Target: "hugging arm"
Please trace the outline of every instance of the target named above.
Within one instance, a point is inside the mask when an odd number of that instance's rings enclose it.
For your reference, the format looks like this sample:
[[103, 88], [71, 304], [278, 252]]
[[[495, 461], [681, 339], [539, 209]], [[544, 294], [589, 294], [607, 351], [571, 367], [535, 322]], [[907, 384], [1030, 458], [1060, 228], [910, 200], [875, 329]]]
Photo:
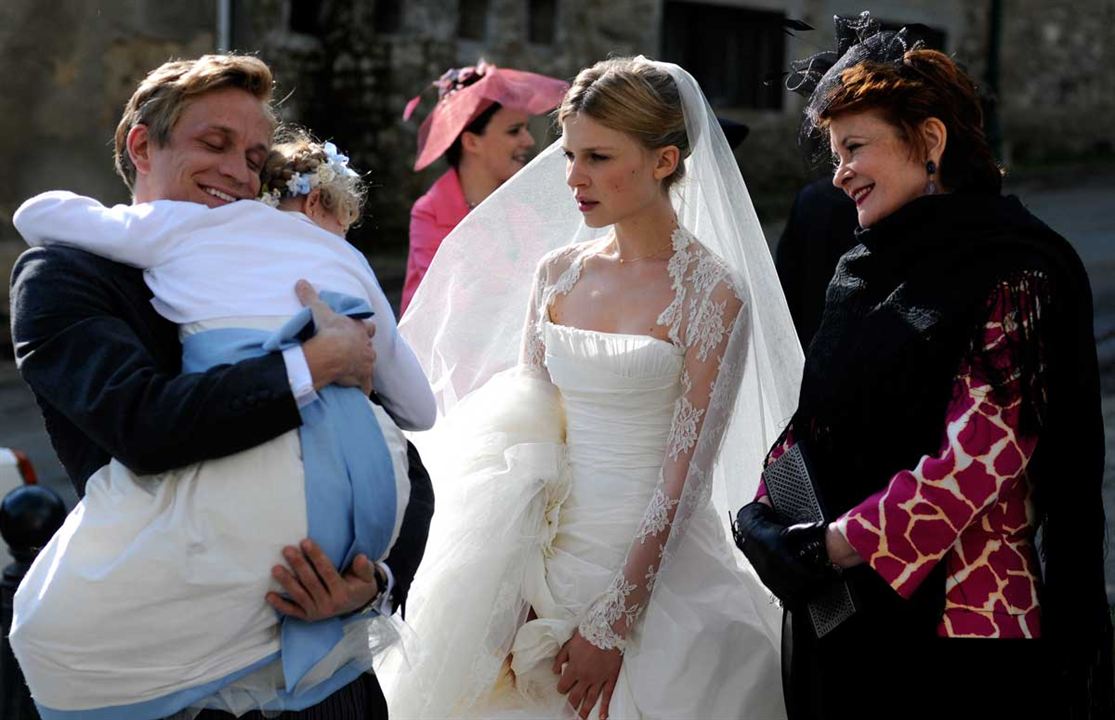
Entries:
[[371, 268], [364, 256], [354, 249], [366, 270], [365, 289], [375, 315], [372, 319], [376, 327], [372, 342], [376, 357], [373, 379], [374, 388], [384, 407], [402, 430], [428, 430], [433, 426], [437, 412], [436, 403], [428, 380], [412, 349], [398, 331], [394, 313]]
[[31, 198], [23, 203], [13, 217], [13, 223], [30, 246], [63, 245], [86, 251], [119, 263], [146, 269], [161, 264], [187, 235], [176, 231], [186, 221], [208, 211], [205, 206], [193, 203], [163, 201], [136, 205], [118, 205], [107, 208], [96, 200], [65, 191], [50, 191]]

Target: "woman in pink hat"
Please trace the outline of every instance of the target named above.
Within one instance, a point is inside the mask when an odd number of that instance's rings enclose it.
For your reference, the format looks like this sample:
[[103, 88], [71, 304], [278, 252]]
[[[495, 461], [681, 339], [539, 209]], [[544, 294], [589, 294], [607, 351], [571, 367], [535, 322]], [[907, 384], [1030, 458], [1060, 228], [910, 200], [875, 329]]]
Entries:
[[[444, 154], [450, 167], [413, 206], [411, 214], [409, 255], [400, 312], [405, 311], [442, 241], [467, 213], [525, 165], [535, 143], [527, 128], [529, 117], [547, 112], [557, 106], [569, 85], [563, 81], [530, 72], [498, 68], [481, 60], [477, 65], [447, 71], [433, 86], [438, 90], [438, 102], [420, 128], [415, 170], [421, 170]], [[421, 94], [408, 102], [403, 119], [410, 119], [420, 100]]]

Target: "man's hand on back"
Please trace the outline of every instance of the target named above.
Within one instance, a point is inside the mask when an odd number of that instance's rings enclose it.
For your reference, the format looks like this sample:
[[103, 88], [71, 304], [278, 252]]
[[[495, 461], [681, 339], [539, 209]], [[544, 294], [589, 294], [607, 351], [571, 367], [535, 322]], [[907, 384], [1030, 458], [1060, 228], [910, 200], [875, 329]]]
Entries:
[[315, 621], [355, 612], [374, 600], [382, 589], [377, 582], [373, 563], [364, 554], [358, 554], [348, 569], [340, 573], [317, 544], [307, 538], [297, 546], [289, 546], [283, 549], [283, 556], [289, 567], [277, 565], [272, 568], [272, 576], [284, 589], [286, 597], [272, 591], [266, 594], [266, 601], [280, 613], [308, 621]]
[[376, 355], [371, 343], [376, 328], [372, 322], [355, 320], [334, 312], [321, 300], [317, 292], [309, 282], [301, 279], [294, 288], [302, 305], [311, 309], [316, 330], [315, 336], [303, 344], [303, 352], [312, 377], [315, 391], [330, 384], [352, 387], [361, 387], [367, 395], [373, 390], [372, 377]]

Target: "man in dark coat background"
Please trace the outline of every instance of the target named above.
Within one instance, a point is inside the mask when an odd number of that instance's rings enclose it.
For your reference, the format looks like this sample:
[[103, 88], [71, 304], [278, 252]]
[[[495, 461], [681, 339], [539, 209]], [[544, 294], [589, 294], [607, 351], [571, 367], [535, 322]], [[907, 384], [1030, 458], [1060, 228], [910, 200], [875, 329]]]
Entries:
[[776, 269], [803, 349], [807, 348], [820, 323], [824, 307], [826, 289], [833, 276], [839, 258], [857, 243], [855, 234], [858, 224], [855, 204], [840, 190], [833, 186], [831, 175], [826, 175], [804, 186], [797, 195], [775, 253]]

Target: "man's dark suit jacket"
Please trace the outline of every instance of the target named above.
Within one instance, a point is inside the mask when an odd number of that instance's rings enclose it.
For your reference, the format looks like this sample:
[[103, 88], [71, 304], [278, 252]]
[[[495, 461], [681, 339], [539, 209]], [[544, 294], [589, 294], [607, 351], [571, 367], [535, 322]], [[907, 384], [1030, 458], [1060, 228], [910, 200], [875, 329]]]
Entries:
[[[11, 299], [13, 341], [20, 373], [34, 392], [56, 452], [81, 498], [90, 475], [114, 457], [136, 473], [151, 474], [245, 450], [300, 426], [301, 420], [281, 355], [276, 353], [192, 374], [181, 375], [181, 349], [175, 325], [155, 313], [141, 271], [74, 249], [59, 246], [28, 249], [13, 268]], [[416, 452], [410, 451], [412, 492], [398, 540], [386, 560], [396, 579], [395, 604], [403, 603], [424, 551], [433, 506], [433, 488]]]

